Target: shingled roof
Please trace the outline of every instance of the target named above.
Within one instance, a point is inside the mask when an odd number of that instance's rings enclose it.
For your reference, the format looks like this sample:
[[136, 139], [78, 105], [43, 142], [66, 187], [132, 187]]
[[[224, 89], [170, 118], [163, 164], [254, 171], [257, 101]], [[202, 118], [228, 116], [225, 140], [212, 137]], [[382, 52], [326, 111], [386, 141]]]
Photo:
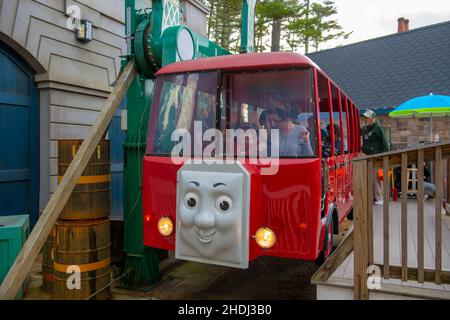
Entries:
[[415, 97], [432, 93], [450, 95], [450, 21], [432, 25], [353, 44], [310, 54], [308, 56], [326, 72], [346, 93], [357, 105], [361, 109], [369, 108], [376, 109], [377, 113], [384, 113], [393, 107]]

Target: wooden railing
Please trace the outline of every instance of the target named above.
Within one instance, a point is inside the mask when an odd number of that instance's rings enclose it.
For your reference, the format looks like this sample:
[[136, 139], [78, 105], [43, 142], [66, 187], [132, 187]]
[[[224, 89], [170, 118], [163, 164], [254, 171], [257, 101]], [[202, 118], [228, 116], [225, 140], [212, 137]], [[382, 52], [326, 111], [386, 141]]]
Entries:
[[[357, 158], [353, 162], [354, 218], [354, 299], [369, 299], [369, 292], [367, 284], [368, 276], [368, 268], [376, 263], [374, 259], [374, 219], [373, 200], [374, 196], [373, 183], [374, 176], [379, 168], [383, 170], [384, 200], [382, 218], [382, 262], [376, 261], [384, 279], [398, 278], [404, 281], [413, 280], [419, 283], [432, 282], [438, 285], [450, 283], [450, 273], [442, 270], [442, 216], [444, 192], [444, 160], [450, 158], [450, 143], [442, 143], [371, 156]], [[434, 162], [435, 191], [434, 228], [434, 268], [430, 270], [425, 269], [425, 252], [424, 177], [424, 163], [430, 161]], [[402, 192], [400, 222], [400, 266], [392, 265], [390, 261], [390, 234], [389, 229], [391, 224], [390, 217], [390, 186], [389, 171], [394, 167], [401, 167], [401, 188]], [[417, 231], [417, 266], [408, 266], [408, 199], [406, 190], [408, 190], [408, 165], [415, 165], [417, 169]], [[334, 259], [341, 261], [343, 257]], [[447, 202], [449, 197], [447, 192]]]

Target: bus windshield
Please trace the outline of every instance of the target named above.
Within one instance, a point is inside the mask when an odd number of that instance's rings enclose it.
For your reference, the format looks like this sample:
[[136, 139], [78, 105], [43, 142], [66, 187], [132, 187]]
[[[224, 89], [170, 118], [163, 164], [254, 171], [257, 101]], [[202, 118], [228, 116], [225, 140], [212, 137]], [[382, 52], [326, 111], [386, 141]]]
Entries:
[[[226, 119], [226, 129], [266, 129], [269, 135], [268, 148], [271, 149], [271, 145], [278, 144], [280, 157], [311, 157], [317, 155], [317, 132], [315, 104], [312, 93], [312, 73], [310, 69], [295, 70], [265, 71], [254, 72], [236, 73], [228, 74], [225, 86], [227, 90], [226, 101], [226, 116], [221, 119]], [[279, 136], [279, 141], [275, 141], [270, 136], [272, 130], [278, 130]]]
[[[313, 77], [311, 69], [291, 69], [289, 70], [272, 70], [253, 72], [242, 72], [222, 73], [218, 71], [163, 75], [158, 77], [157, 81], [148, 133], [147, 154], [156, 155], [170, 155], [178, 141], [172, 141], [172, 133], [177, 129], [187, 130], [195, 137], [194, 131], [200, 128], [203, 133], [209, 129], [215, 129], [223, 134], [224, 147], [221, 153], [236, 155], [236, 151], [229, 148], [230, 141], [225, 141], [229, 137], [227, 130], [249, 132], [253, 129], [257, 140], [261, 129], [265, 129], [268, 134], [264, 156], [275, 156], [270, 150], [278, 150], [278, 156], [285, 158], [317, 157], [318, 133], [312, 81]], [[203, 148], [197, 148], [192, 154], [196, 156], [211, 142], [203, 142]], [[256, 142], [257, 148], [260, 148], [261, 143]], [[270, 135], [275, 129], [278, 134]], [[260, 151], [257, 156], [264, 157]], [[194, 138], [191, 142], [195, 145]]]
[[162, 155], [170, 155], [177, 142], [171, 139], [174, 131], [178, 129], [183, 129], [193, 133], [195, 122], [201, 123], [202, 130], [214, 129], [216, 125], [216, 118], [218, 71], [209, 72], [169, 75], [164, 75], [158, 78], [153, 102], [151, 118], [149, 122], [147, 145], [147, 154]]

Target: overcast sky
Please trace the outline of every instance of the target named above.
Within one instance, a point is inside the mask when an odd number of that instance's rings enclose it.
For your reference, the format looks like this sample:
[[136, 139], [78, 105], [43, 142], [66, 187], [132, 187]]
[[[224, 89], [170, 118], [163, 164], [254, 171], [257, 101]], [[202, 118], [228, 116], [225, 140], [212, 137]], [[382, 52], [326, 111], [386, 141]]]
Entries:
[[354, 31], [349, 39], [330, 42], [320, 47], [319, 50], [361, 41], [390, 34], [397, 32], [397, 18], [404, 17], [410, 20], [410, 29], [421, 27], [450, 20], [450, 0], [334, 0], [338, 10], [337, 19], [346, 31]]

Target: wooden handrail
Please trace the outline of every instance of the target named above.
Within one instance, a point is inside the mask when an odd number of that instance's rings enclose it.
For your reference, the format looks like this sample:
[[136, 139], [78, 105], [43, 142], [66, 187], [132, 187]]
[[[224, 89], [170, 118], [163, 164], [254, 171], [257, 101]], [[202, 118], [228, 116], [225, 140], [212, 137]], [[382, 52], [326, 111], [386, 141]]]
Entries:
[[[443, 143], [427, 144], [416, 147], [397, 150], [373, 155], [364, 155], [359, 157], [352, 160], [354, 162], [373, 159], [380, 158], [387, 156], [391, 157], [396, 155], [400, 155], [403, 153], [411, 153], [416, 152], [420, 150], [433, 149], [437, 147], [441, 147], [442, 151], [442, 159], [446, 159], [450, 157], [450, 142], [441, 142]], [[434, 159], [427, 159], [432, 160]]]
[[320, 282], [328, 280], [331, 276], [346, 259], [352, 253], [354, 245], [354, 237], [353, 226], [342, 242], [338, 246], [329, 258], [325, 262], [316, 272], [313, 276], [311, 280], [312, 284], [316, 284]]
[[[354, 249], [354, 299], [369, 299], [369, 291], [367, 285], [368, 273], [368, 267], [372, 265], [379, 267], [384, 278], [388, 279], [392, 278], [399, 279], [403, 281], [414, 280], [420, 283], [429, 282], [450, 284], [450, 272], [442, 270], [442, 218], [441, 214], [443, 202], [444, 191], [443, 184], [444, 169], [443, 159], [450, 159], [450, 143], [439, 143], [369, 156], [360, 157], [352, 161], [353, 168], [354, 228], [325, 263], [317, 270], [312, 279], [312, 283], [317, 284], [327, 281]], [[401, 202], [401, 222], [400, 226], [401, 266], [390, 265], [389, 248], [390, 209], [389, 205], [390, 191], [389, 171], [392, 167], [400, 166], [402, 175], [402, 194], [406, 195], [408, 188], [408, 167], [411, 163], [417, 166], [417, 256], [418, 266], [414, 268], [408, 266], [408, 204], [407, 197], [403, 196]], [[435, 270], [425, 269], [424, 259], [425, 255], [425, 236], [424, 165], [425, 161], [435, 161], [436, 190], [435, 199]], [[376, 266], [374, 261], [373, 212], [372, 200], [374, 194], [373, 181], [379, 167], [383, 169], [384, 180], [383, 233], [382, 255], [383, 263]], [[450, 166], [446, 176], [448, 180], [450, 176]]]
[[[354, 221], [354, 299], [369, 299], [369, 294], [367, 283], [367, 268], [374, 263], [373, 254], [373, 215], [372, 208], [373, 190], [372, 186], [374, 177], [378, 168], [382, 168], [384, 179], [383, 232], [382, 256], [384, 261], [379, 266], [385, 279], [399, 278], [405, 281], [413, 279], [421, 283], [425, 281], [432, 281], [438, 285], [443, 283], [448, 284], [450, 273], [442, 270], [442, 215], [444, 192], [444, 166], [443, 159], [450, 159], [450, 143], [439, 143], [375, 155], [359, 157], [353, 161]], [[435, 253], [434, 270], [425, 270], [424, 257], [425, 222], [424, 211], [424, 161], [433, 161], [435, 165], [435, 180], [436, 184], [435, 199], [434, 229], [435, 237], [434, 241]], [[390, 213], [390, 190], [389, 169], [400, 165], [402, 178], [401, 183], [402, 189], [400, 229], [401, 266], [393, 266], [390, 262], [390, 228], [391, 224]], [[418, 264], [417, 268], [411, 268], [408, 264], [408, 177], [409, 171], [408, 166], [412, 164], [417, 165], [417, 240], [417, 258]]]

